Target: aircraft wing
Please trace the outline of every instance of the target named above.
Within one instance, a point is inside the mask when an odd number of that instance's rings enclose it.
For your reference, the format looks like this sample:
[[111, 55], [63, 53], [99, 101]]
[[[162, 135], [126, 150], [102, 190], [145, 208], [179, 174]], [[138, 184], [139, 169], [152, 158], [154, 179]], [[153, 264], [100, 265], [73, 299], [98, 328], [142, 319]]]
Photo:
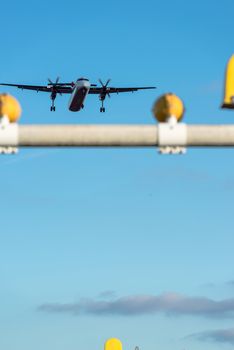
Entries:
[[[124, 88], [106, 87], [106, 92], [107, 94], [116, 93], [130, 92], [134, 92], [134, 91], [150, 89], [154, 89], [157, 87], [130, 87]], [[89, 91], [89, 94], [101, 94], [103, 91], [103, 87], [91, 87]]]
[[72, 87], [70, 86], [64, 86], [64, 84], [52, 85], [30, 85], [18, 84], [14, 84], [0, 83], [0, 86], [5, 86], [16, 87], [23, 90], [33, 90], [39, 92], [47, 92], [52, 93], [50, 92], [54, 91], [57, 93], [71, 93], [72, 91]]

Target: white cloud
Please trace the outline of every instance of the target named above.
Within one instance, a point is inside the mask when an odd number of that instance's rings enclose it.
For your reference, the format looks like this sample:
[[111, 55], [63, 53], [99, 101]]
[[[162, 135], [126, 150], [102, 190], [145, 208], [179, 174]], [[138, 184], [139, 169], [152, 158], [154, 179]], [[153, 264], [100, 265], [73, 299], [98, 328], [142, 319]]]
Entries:
[[190, 335], [189, 338], [194, 338], [201, 341], [211, 341], [219, 343], [228, 343], [232, 345], [234, 345], [234, 328], [229, 328], [231, 329], [220, 329], [202, 332]]
[[184, 315], [202, 316], [204, 317], [223, 318], [225, 317], [234, 318], [234, 298], [224, 299], [219, 301], [204, 297], [192, 297], [181, 295], [177, 293], [165, 293], [160, 295], [135, 295], [118, 298], [114, 298], [110, 300], [90, 299], [81, 299], [80, 301], [73, 303], [47, 303], [43, 304], [38, 308], [40, 311], [62, 313], [69, 313], [75, 315], [83, 314], [104, 315], [111, 315], [132, 316], [146, 314], [150, 314], [163, 313], [167, 315], [173, 315], [177, 316]]
[[98, 298], [103, 299], [111, 299], [115, 297], [116, 295], [115, 291], [111, 290], [107, 290], [102, 292], [98, 295]]

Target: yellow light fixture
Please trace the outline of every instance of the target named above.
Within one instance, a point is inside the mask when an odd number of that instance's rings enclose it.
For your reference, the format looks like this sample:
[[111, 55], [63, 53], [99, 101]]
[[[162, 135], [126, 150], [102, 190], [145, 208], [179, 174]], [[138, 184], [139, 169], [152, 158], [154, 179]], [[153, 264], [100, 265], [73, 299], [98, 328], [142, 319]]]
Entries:
[[168, 120], [173, 117], [177, 120], [175, 121], [180, 121], [183, 117], [185, 109], [182, 101], [179, 97], [172, 93], [167, 93], [158, 98], [153, 106], [153, 113], [158, 122], [168, 122]]
[[111, 338], [107, 340], [105, 344], [104, 350], [122, 350], [122, 344], [120, 340], [116, 338]]
[[234, 109], [234, 55], [232, 55], [227, 64], [225, 77], [224, 92], [224, 98], [222, 106], [222, 108], [230, 109]]
[[18, 101], [12, 96], [8, 94], [4, 93], [3, 93], [1, 94], [0, 95], [0, 118], [3, 117], [7, 117], [10, 123], [14, 123], [18, 121], [20, 117], [21, 113], [21, 107]]

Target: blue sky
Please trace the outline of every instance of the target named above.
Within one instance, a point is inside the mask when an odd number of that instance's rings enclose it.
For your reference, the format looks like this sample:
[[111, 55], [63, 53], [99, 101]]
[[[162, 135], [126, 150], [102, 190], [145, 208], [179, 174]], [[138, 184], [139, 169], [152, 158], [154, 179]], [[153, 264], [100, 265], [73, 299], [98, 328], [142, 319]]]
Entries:
[[[125, 349], [132, 350], [137, 344], [142, 350], [163, 349], [231, 349], [234, 342], [234, 312], [233, 221], [234, 171], [232, 161], [234, 154], [232, 149], [203, 149], [189, 150], [185, 156], [159, 156], [156, 149], [22, 149], [17, 156], [1, 156], [0, 161], [1, 197], [0, 206], [1, 219], [0, 238], [0, 348], [6, 350], [78, 350], [102, 349], [105, 339], [119, 336]], [[106, 101], [106, 114], [99, 114], [100, 104], [97, 97], [89, 95], [84, 111], [72, 114], [67, 108], [68, 96], [57, 97], [55, 114], [49, 111], [50, 101], [48, 95], [11, 89], [7, 90], [19, 99], [23, 110], [21, 123], [101, 123], [152, 124], [151, 106], [158, 96], [169, 91], [176, 93], [184, 100], [186, 107], [185, 121], [189, 123], [233, 123], [234, 112], [220, 110], [225, 65], [233, 51], [232, 42], [234, 1], [168, 1], [95, 1], [85, 2], [71, 0], [67, 3], [52, 1], [25, 1], [1, 3], [1, 12], [2, 82], [44, 84], [48, 78], [69, 81], [86, 75], [94, 84], [99, 78], [112, 80], [111, 84], [119, 86], [138, 85], [156, 85], [158, 90], [115, 96]]]

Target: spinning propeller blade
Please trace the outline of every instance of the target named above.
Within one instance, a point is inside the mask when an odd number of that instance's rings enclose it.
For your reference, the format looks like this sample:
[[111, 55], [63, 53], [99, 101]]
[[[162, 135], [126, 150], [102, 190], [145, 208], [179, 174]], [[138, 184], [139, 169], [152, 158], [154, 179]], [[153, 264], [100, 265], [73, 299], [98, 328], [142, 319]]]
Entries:
[[101, 79], [98, 80], [103, 88], [107, 88], [108, 84], [110, 83], [111, 79], [108, 79], [105, 84], [103, 83]]
[[[55, 90], [57, 94], [56, 87], [60, 85], [59, 82], [60, 77], [58, 76], [55, 81], [55, 83], [53, 82], [52, 81], [49, 77], [48, 79], [49, 85], [51, 85], [53, 90]], [[60, 96], [62, 96], [62, 94], [63, 93], [59, 92]], [[61, 84], [64, 85], [66, 84]]]

